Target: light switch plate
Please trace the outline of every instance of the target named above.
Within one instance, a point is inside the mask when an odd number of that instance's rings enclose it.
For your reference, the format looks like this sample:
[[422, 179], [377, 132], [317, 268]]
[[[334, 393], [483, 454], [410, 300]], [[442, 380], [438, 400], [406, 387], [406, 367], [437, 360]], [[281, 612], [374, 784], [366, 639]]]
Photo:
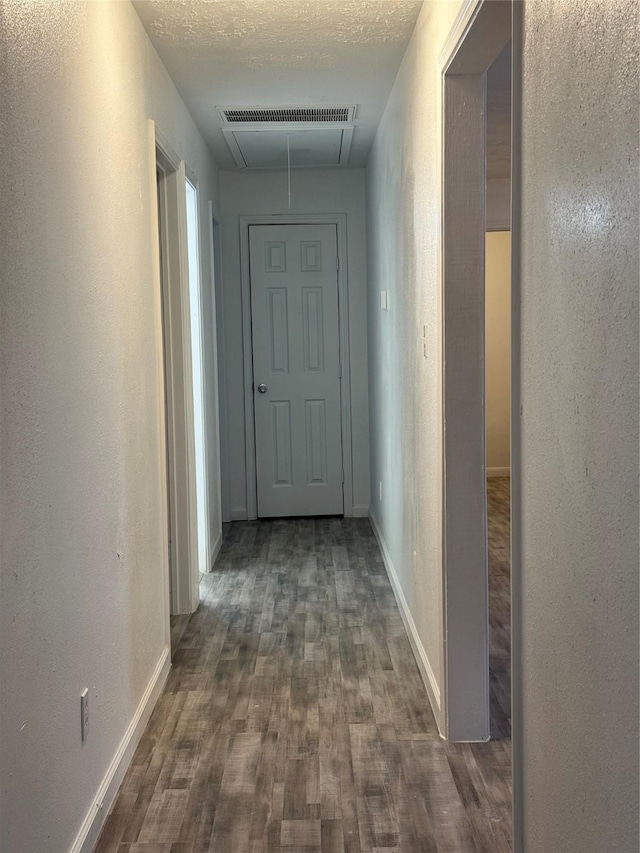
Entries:
[[88, 736], [89, 722], [89, 693], [88, 688], [85, 688], [80, 695], [81, 703], [81, 737], [82, 743], [86, 742]]

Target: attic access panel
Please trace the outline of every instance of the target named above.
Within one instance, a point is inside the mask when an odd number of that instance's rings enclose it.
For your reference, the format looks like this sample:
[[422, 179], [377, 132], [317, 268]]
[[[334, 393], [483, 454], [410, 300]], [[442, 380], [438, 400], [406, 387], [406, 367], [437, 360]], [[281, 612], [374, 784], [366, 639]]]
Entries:
[[223, 133], [236, 163], [240, 169], [287, 168], [287, 136], [289, 140], [291, 168], [347, 165], [353, 132], [353, 126], [301, 128], [266, 127], [256, 128], [223, 128]]

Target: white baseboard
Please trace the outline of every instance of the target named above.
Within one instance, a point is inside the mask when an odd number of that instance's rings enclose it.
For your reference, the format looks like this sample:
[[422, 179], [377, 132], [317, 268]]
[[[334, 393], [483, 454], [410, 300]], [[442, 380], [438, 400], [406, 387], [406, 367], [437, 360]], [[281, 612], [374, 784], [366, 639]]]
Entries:
[[[346, 517], [352, 517], [365, 518], [369, 517], [369, 505], [354, 505], [350, 514], [345, 514]], [[239, 507], [237, 508], [232, 508], [230, 512], [231, 517], [231, 521], [243, 521], [247, 520], [247, 510], [243, 507]]]
[[122, 781], [167, 678], [171, 666], [170, 647], [166, 646], [163, 651], [131, 722], [99, 787], [92, 807], [86, 816], [69, 853], [91, 853], [96, 843], [101, 830], [112, 806]]
[[353, 505], [351, 513], [351, 517], [358, 518], [365, 518], [369, 517], [369, 513], [370, 509], [369, 505]]
[[510, 467], [490, 467], [486, 468], [486, 478], [495, 477], [510, 477]]
[[441, 702], [440, 689], [425, 649], [419, 636], [418, 632], [403, 591], [392, 559], [383, 536], [373, 508], [371, 508], [369, 514], [370, 521], [380, 548], [386, 570], [392, 586], [414, 655], [432, 705], [440, 733], [442, 734], [441, 715]]
[[213, 571], [213, 568], [222, 546], [222, 532], [220, 531], [216, 537], [213, 543], [211, 550], [209, 561], [209, 572]]

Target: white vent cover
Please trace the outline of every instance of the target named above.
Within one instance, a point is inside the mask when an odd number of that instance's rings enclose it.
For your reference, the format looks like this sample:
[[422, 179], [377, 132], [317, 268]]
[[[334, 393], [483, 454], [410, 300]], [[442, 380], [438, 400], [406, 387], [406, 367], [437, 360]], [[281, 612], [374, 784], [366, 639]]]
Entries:
[[351, 123], [355, 119], [356, 106], [320, 105], [318, 106], [258, 106], [252, 107], [242, 106], [218, 107], [218, 113], [225, 124], [250, 123], [257, 123], [302, 124], [307, 123], [316, 124], [321, 123], [342, 124]]

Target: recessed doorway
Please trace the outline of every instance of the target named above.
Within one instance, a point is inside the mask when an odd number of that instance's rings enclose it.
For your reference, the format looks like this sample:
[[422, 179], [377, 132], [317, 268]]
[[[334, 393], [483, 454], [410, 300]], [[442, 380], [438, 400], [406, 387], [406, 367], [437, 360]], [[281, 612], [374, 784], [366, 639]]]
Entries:
[[[445, 735], [452, 741], [484, 741], [507, 730], [505, 719], [492, 728], [491, 711], [510, 712], [508, 696], [501, 706], [489, 698], [495, 694], [497, 670], [491, 671], [490, 650], [496, 651], [496, 624], [490, 625], [490, 566], [492, 593], [499, 586], [504, 599], [504, 584], [497, 584], [496, 554], [508, 553], [508, 532], [504, 530], [505, 489], [488, 491], [492, 523], [488, 544], [487, 527], [487, 438], [485, 418], [487, 396], [485, 351], [487, 342], [485, 265], [487, 209], [487, 73], [511, 39], [511, 3], [479, 0], [465, 5], [442, 55], [444, 132], [443, 145], [443, 465], [443, 542], [445, 638]], [[508, 686], [508, 666], [500, 668]], [[509, 633], [508, 615], [502, 628]], [[510, 638], [504, 638], [503, 651]]]
[[[185, 165], [151, 124], [150, 135], [153, 139], [156, 166], [158, 283], [161, 297], [161, 323], [163, 391], [164, 406], [163, 435], [165, 439], [167, 572], [169, 593], [169, 611], [173, 620], [196, 611], [199, 601], [199, 569], [207, 564], [206, 524], [200, 526], [197, 510], [206, 517], [206, 478], [203, 483], [205, 456], [202, 393], [197, 393], [202, 381], [202, 371], [198, 372], [197, 356], [201, 351], [199, 300], [200, 288], [197, 237], [197, 226], [189, 225], [189, 217], [197, 222], [194, 184], [187, 181]], [[199, 526], [203, 533], [203, 543], [198, 538]], [[194, 189], [190, 203], [188, 186]]]

